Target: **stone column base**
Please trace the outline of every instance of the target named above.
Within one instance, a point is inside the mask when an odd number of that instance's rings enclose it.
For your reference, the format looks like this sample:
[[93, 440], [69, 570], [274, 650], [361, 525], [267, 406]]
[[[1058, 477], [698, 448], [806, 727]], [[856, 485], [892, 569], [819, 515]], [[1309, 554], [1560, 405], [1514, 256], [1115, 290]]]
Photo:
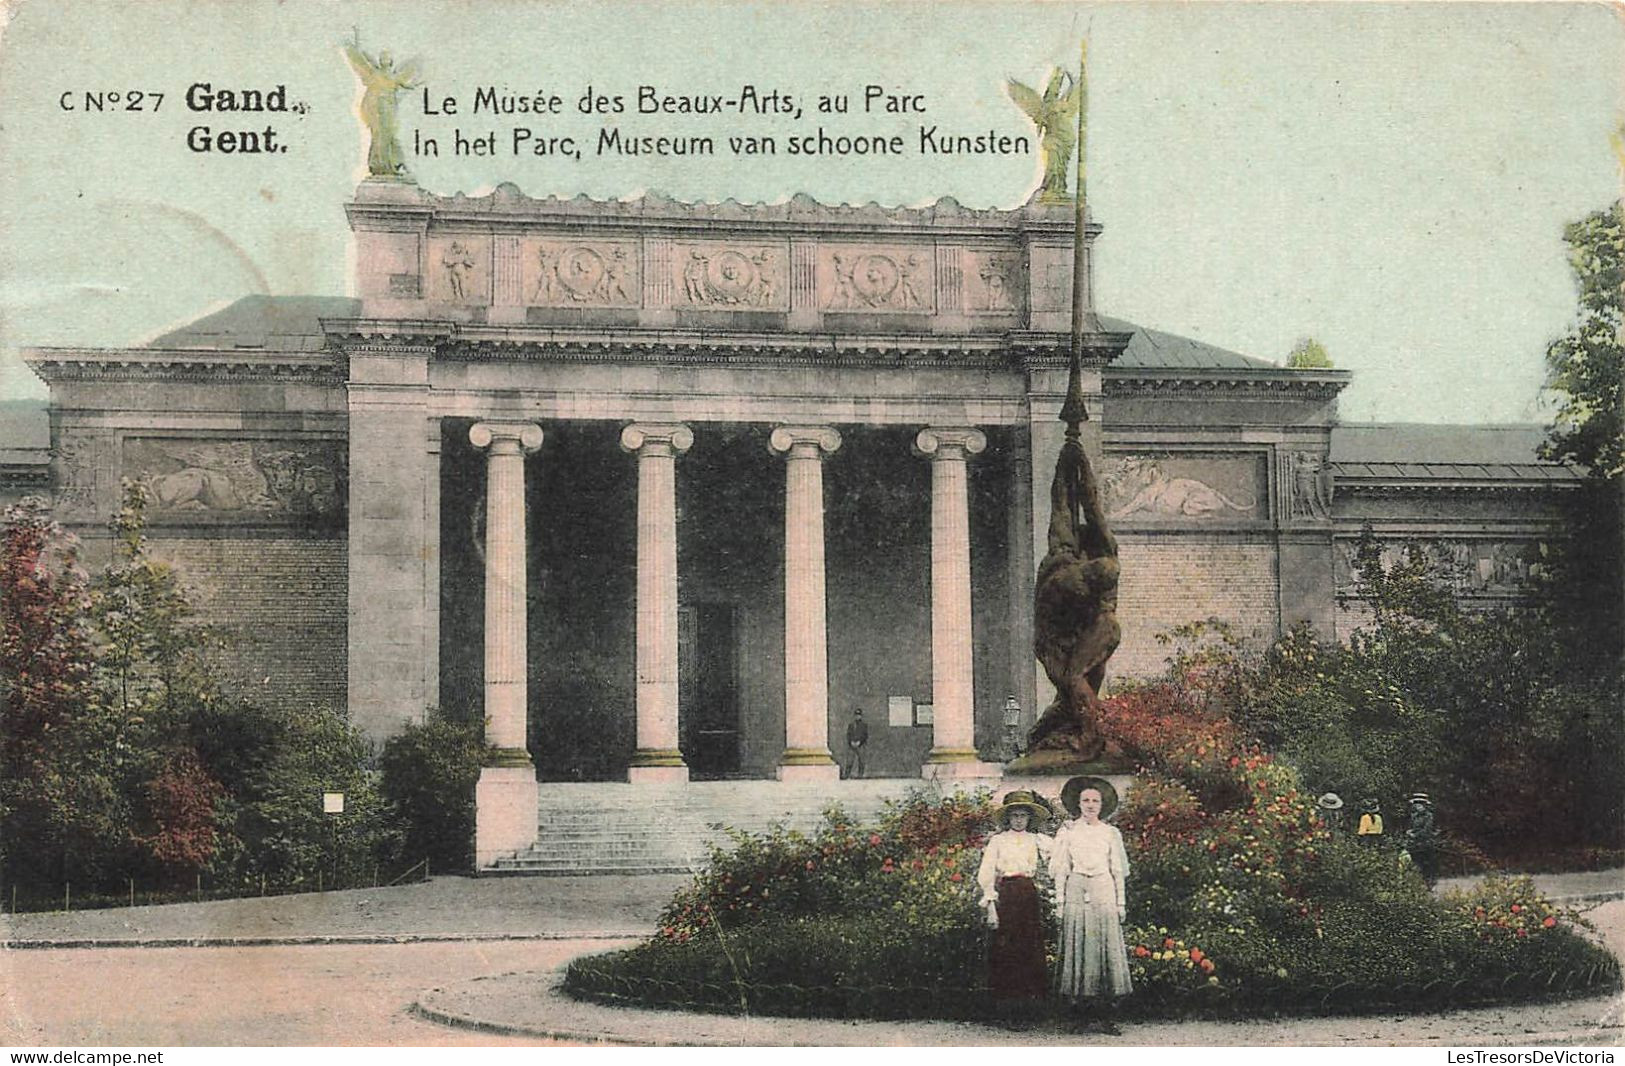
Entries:
[[488, 766], [483, 768], [476, 789], [476, 869], [488, 869], [499, 858], [523, 850], [536, 842], [538, 833], [538, 786], [534, 766], [514, 767]]
[[938, 781], [959, 781], [989, 779], [996, 780], [1003, 775], [1003, 764], [982, 761], [974, 749], [932, 749], [921, 769], [921, 778]]
[[689, 782], [689, 771], [686, 765], [633, 765], [628, 768], [627, 779], [630, 784], [681, 784]]
[[779, 781], [787, 783], [817, 783], [837, 781], [840, 779], [840, 767], [831, 761], [826, 764], [786, 764], [777, 767], [777, 777]]

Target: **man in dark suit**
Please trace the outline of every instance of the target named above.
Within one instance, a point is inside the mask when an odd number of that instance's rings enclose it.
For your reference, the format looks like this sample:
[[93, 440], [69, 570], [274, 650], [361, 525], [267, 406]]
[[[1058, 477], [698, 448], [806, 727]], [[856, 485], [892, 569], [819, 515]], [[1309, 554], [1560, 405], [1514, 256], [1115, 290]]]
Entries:
[[844, 772], [843, 776], [847, 778], [860, 778], [864, 776], [865, 766], [865, 751], [869, 738], [869, 732], [860, 707], [853, 711], [853, 719], [846, 729], [846, 742], [847, 748]]

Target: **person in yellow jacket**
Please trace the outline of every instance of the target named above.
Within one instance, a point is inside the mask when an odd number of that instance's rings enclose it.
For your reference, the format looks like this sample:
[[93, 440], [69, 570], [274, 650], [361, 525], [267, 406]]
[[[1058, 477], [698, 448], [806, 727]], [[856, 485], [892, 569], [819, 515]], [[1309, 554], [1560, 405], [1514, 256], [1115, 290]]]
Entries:
[[1382, 842], [1384, 830], [1383, 819], [1378, 801], [1374, 798], [1369, 798], [1364, 801], [1356, 833], [1358, 842], [1369, 845], [1376, 845]]

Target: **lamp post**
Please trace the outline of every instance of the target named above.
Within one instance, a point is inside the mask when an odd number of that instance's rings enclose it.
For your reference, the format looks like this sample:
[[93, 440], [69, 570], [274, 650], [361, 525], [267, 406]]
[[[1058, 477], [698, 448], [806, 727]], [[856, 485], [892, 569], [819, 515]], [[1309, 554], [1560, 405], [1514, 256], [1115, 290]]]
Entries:
[[1007, 695], [1002, 712], [1002, 723], [1005, 731], [1007, 748], [1011, 759], [1017, 758], [1022, 754], [1021, 735], [1021, 707], [1015, 695]]

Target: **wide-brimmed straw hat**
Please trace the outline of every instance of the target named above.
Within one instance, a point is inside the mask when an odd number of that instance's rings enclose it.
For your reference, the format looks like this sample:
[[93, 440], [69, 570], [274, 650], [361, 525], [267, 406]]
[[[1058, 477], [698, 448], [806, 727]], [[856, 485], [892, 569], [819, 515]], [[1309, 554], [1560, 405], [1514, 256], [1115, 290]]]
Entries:
[[1069, 813], [1075, 817], [1080, 813], [1079, 799], [1084, 789], [1094, 789], [1100, 793], [1102, 801], [1100, 818], [1104, 819], [1110, 816], [1118, 806], [1118, 796], [1114, 786], [1106, 779], [1095, 776], [1080, 776], [1069, 779], [1063, 786], [1061, 797], [1063, 805]]
[[1415, 792], [1409, 797], [1408, 803], [1414, 804], [1419, 803], [1425, 806], [1431, 807], [1433, 805], [1431, 800], [1427, 793], [1423, 792]]
[[1317, 805], [1324, 810], [1335, 811], [1343, 808], [1344, 802], [1340, 796], [1333, 792], [1328, 792], [1321, 795], [1317, 801]]
[[1053, 811], [1048, 802], [1031, 790], [1016, 790], [1006, 794], [1003, 798], [998, 812], [1001, 818], [1007, 817], [1012, 812], [1018, 810], [1027, 810], [1034, 819], [1047, 819], [1053, 817]]

